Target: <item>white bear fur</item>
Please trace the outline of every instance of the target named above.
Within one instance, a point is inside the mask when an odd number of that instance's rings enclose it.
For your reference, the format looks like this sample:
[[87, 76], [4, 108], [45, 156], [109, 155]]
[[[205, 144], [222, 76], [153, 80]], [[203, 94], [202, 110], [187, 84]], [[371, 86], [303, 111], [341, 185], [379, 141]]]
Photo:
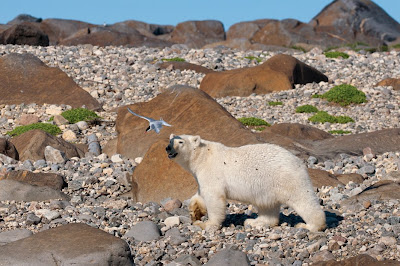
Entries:
[[226, 199], [235, 200], [251, 204], [258, 208], [258, 218], [245, 220], [245, 225], [258, 226], [276, 226], [279, 221], [279, 213], [281, 204], [285, 204], [293, 208], [303, 219], [307, 223], [298, 225], [311, 231], [317, 231], [325, 229], [326, 225], [325, 215], [319, 204], [306, 168], [302, 161], [284, 148], [271, 144], [259, 144], [236, 147], [227, 147], [220, 143], [203, 140], [198, 136], [183, 135], [177, 136], [171, 134], [169, 147], [173, 147], [176, 157], [170, 158], [192, 174], [198, 183], [198, 192], [191, 199], [189, 209], [193, 218], [200, 219], [207, 211], [209, 219], [206, 223], [197, 222], [204, 230], [212, 226], [220, 226], [225, 219]]

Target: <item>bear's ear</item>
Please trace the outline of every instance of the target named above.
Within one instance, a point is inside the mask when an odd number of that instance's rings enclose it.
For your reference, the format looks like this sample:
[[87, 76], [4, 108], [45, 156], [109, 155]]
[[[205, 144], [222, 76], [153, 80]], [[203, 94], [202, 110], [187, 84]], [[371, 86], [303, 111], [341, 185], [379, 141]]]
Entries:
[[174, 138], [176, 136], [173, 134], [170, 135], [170, 140]]
[[200, 144], [201, 140], [200, 136], [192, 136], [191, 138], [191, 142], [192, 142], [194, 147], [198, 147]]

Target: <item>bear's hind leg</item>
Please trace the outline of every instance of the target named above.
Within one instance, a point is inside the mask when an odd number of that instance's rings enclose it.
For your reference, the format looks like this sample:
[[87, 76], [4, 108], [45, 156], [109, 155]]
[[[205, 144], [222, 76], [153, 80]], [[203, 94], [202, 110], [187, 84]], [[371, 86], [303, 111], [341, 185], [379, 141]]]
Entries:
[[264, 207], [258, 207], [257, 205], [258, 211], [258, 217], [255, 219], [246, 219], [244, 223], [244, 226], [249, 225], [253, 227], [261, 226], [275, 226], [279, 224], [280, 203], [275, 205], [268, 208]]
[[206, 215], [207, 211], [207, 209], [203, 198], [197, 193], [190, 199], [189, 207], [188, 207], [192, 222], [194, 222], [198, 220], [201, 220], [202, 217]]

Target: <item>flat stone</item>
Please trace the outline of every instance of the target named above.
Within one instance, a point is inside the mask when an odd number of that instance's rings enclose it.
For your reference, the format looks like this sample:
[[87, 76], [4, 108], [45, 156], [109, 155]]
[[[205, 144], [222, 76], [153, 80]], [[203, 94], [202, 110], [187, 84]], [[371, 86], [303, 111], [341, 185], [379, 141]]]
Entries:
[[212, 266], [210, 265], [221, 266], [239, 266], [250, 265], [250, 263], [247, 257], [246, 253], [245, 253], [241, 251], [230, 249], [223, 249], [215, 254], [205, 265]]
[[26, 229], [15, 229], [13, 230], [0, 232], [0, 246], [19, 240], [30, 236], [33, 234], [30, 230]]
[[154, 222], [148, 221], [142, 221], [133, 226], [124, 236], [124, 238], [133, 238], [138, 241], [152, 241], [158, 239], [160, 236], [160, 231], [156, 224]]

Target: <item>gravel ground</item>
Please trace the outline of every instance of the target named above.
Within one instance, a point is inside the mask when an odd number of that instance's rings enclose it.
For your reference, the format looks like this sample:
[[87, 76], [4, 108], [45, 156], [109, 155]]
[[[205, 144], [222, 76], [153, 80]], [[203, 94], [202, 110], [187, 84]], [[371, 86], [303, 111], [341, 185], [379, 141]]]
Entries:
[[[272, 228], [249, 228], [242, 225], [243, 219], [257, 212], [251, 205], [230, 203], [227, 209], [228, 218], [223, 229], [206, 232], [195, 226], [191, 226], [186, 202], [179, 208], [167, 212], [161, 203], [137, 203], [121, 196], [130, 190], [129, 177], [140, 159], [134, 160], [118, 156], [109, 158], [104, 154], [97, 157], [74, 158], [61, 165], [48, 165], [44, 162], [20, 162], [16, 164], [7, 164], [0, 162], [0, 168], [31, 170], [37, 172], [56, 172], [65, 177], [69, 187], [62, 190], [73, 198], [70, 202], [55, 201], [35, 202], [0, 202], [0, 230], [5, 231], [18, 228], [25, 228], [36, 232], [70, 222], [83, 222], [125, 239], [131, 246], [137, 265], [168, 263], [185, 254], [195, 255], [204, 264], [220, 249], [233, 246], [246, 252], [253, 265], [267, 263], [274, 265], [307, 265], [315, 261], [328, 258], [342, 259], [366, 252], [377, 259], [400, 259], [400, 205], [399, 200], [373, 201], [357, 210], [350, 210], [342, 205], [342, 200], [357, 194], [370, 185], [382, 179], [399, 180], [400, 151], [377, 155], [373, 158], [359, 157], [345, 157], [329, 162], [308, 163], [310, 167], [328, 170], [333, 173], [361, 173], [365, 179], [362, 184], [350, 183], [344, 186], [324, 187], [317, 191], [327, 213], [329, 228], [320, 233], [312, 233], [292, 226], [299, 219], [290, 208], [282, 208], [282, 225]], [[245, 97], [227, 97], [215, 99], [235, 117], [256, 116], [270, 123], [294, 122], [311, 125], [327, 131], [340, 129], [358, 133], [368, 132], [388, 128], [398, 128], [400, 116], [399, 106], [400, 92], [388, 87], [373, 87], [378, 81], [389, 77], [400, 78], [400, 53], [396, 51], [371, 54], [349, 51], [350, 59], [327, 59], [318, 48], [306, 53], [293, 51], [291, 55], [323, 72], [332, 82], [315, 84], [297, 85], [295, 90]], [[97, 114], [110, 123], [90, 126], [85, 130], [76, 130], [76, 125], [68, 125], [62, 128], [64, 132], [70, 129], [75, 131], [79, 142], [86, 143], [86, 136], [96, 132], [102, 146], [116, 135], [113, 122], [116, 118], [115, 108], [123, 105], [152, 100], [163, 88], [176, 84], [188, 84], [198, 88], [204, 75], [192, 71], [160, 70], [155, 65], [163, 58], [182, 57], [188, 62], [219, 70], [225, 70], [257, 65], [256, 60], [250, 61], [244, 56], [258, 56], [264, 61], [277, 53], [268, 51], [200, 50], [180, 50], [174, 47], [165, 49], [79, 46], [73, 47], [37, 47], [0, 45], [0, 55], [13, 52], [34, 54], [48, 65], [58, 67], [65, 72], [94, 97], [104, 104], [104, 111]], [[24, 113], [34, 113], [43, 121], [48, 121], [52, 109], [67, 110], [70, 106], [40, 105], [30, 104], [26, 105], [0, 105], [0, 131], [2, 135], [16, 127], [16, 120]], [[366, 92], [368, 103], [345, 108], [328, 104], [323, 100], [309, 98], [312, 94], [325, 92], [335, 85], [349, 83]], [[356, 122], [345, 124], [313, 124], [308, 121], [310, 114], [295, 114], [296, 106], [310, 104], [333, 115], [346, 115], [352, 117]], [[160, 227], [163, 234], [158, 241], [141, 242], [125, 236], [132, 226], [141, 221], [152, 221]], [[179, 221], [171, 227], [166, 218], [179, 216]], [[366, 161], [374, 171], [359, 171]], [[284, 105], [270, 106], [269, 101], [281, 101]]]

